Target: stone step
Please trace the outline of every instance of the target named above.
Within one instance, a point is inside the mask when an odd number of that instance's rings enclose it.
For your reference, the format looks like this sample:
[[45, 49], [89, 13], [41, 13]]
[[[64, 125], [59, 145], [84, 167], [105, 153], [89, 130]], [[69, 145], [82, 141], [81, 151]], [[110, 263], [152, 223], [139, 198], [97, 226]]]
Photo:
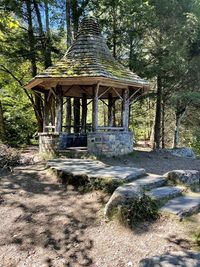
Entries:
[[111, 178], [111, 179], [120, 181], [125, 182], [129, 182], [134, 180], [146, 174], [145, 169], [139, 168], [128, 167], [112, 166], [107, 165], [102, 162], [86, 159], [56, 159], [52, 160], [49, 160], [47, 164], [49, 167], [55, 170], [60, 171], [66, 174], [70, 175], [74, 177], [86, 177], [90, 179], [96, 178], [100, 179], [104, 179]]
[[130, 183], [127, 184], [130, 184], [132, 186], [140, 187], [145, 190], [150, 190], [159, 187], [164, 186], [166, 183], [167, 182], [165, 178], [161, 176], [153, 174], [149, 174], [145, 176], [134, 181]]
[[176, 215], [180, 217], [182, 217], [194, 214], [199, 212], [200, 210], [200, 193], [191, 193], [189, 194], [184, 195], [186, 196], [181, 196], [168, 201], [161, 209], [161, 212], [171, 213]]
[[160, 202], [174, 198], [181, 195], [184, 190], [184, 188], [183, 187], [171, 186], [165, 186], [161, 187], [155, 188], [148, 192], [146, 192], [147, 195], [154, 199], [159, 201]]

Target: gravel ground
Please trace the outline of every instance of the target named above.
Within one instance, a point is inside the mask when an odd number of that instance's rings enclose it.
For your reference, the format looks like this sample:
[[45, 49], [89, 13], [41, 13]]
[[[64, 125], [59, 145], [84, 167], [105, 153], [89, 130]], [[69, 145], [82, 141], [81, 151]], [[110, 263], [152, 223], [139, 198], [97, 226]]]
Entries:
[[[108, 197], [101, 192], [93, 192], [82, 194], [70, 188], [66, 191], [45, 168], [44, 163], [37, 163], [32, 165], [19, 167], [15, 168], [12, 173], [1, 174], [0, 183], [0, 267], [18, 267], [41, 267], [50, 266], [55, 267], [70, 266], [68, 267], [85, 266], [114, 267], [126, 266], [129, 267], [138, 266], [139, 261], [143, 258], [162, 253], [190, 248], [191, 244], [187, 231], [182, 223], [173, 218], [161, 218], [157, 221], [153, 223], [144, 223], [132, 230], [127, 229], [115, 222], [107, 222], [103, 217], [103, 206]], [[142, 167], [148, 167], [148, 172], [150, 169], [150, 163], [145, 163]], [[165, 171], [163, 167], [157, 172]], [[138, 166], [135, 161], [133, 157], [134, 165]], [[147, 157], [147, 161], [152, 160]]]
[[172, 156], [169, 152], [165, 151], [147, 151], [135, 150], [132, 154], [132, 155], [125, 156], [117, 158], [109, 158], [103, 159], [104, 162], [111, 165], [131, 166], [133, 167], [144, 168], [147, 172], [162, 175], [169, 171], [181, 169], [185, 170], [189, 169], [200, 170], [200, 159], [183, 158], [174, 156]]

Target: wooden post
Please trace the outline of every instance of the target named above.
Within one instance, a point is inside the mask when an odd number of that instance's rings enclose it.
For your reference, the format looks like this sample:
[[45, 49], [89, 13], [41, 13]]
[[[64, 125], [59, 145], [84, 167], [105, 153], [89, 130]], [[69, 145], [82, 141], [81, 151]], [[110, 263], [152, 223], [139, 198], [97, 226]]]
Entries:
[[71, 119], [72, 115], [71, 102], [71, 98], [69, 97], [67, 97], [66, 106], [66, 127], [67, 125], [66, 130], [66, 132], [70, 133], [71, 131]]
[[114, 98], [113, 101], [113, 126], [116, 127], [116, 98]]
[[123, 89], [123, 104], [122, 119], [122, 126], [123, 126], [125, 131], [128, 131], [129, 121], [129, 89], [125, 89], [124, 91]]
[[73, 106], [74, 118], [74, 133], [79, 133], [80, 131], [80, 98], [75, 97], [74, 100]]
[[59, 85], [57, 85], [56, 88], [56, 109], [55, 126], [55, 132], [59, 133], [62, 132], [62, 125], [63, 109], [63, 100], [62, 87]]
[[45, 127], [48, 126], [49, 124], [49, 106], [48, 95], [48, 91], [45, 91], [44, 96], [44, 107], [43, 122], [43, 132], [48, 132], [48, 128]]
[[81, 128], [83, 129], [81, 129], [84, 134], [86, 131], [87, 115], [87, 98], [86, 93], [83, 93], [82, 98], [82, 119]]
[[113, 102], [112, 93], [109, 93], [108, 96], [108, 126], [112, 127], [113, 125]]
[[93, 91], [93, 106], [92, 121], [92, 126], [93, 132], [96, 132], [98, 129], [98, 96], [99, 88], [99, 84], [98, 82]]

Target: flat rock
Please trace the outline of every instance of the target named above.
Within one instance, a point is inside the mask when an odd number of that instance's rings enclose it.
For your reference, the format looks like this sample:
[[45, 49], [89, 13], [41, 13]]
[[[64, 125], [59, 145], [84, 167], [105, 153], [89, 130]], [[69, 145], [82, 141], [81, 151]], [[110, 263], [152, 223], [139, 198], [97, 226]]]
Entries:
[[163, 186], [165, 187], [161, 187], [155, 188], [150, 191], [146, 193], [148, 195], [154, 199], [161, 201], [161, 200], [170, 199], [179, 196], [183, 192], [183, 188], [172, 186]]
[[111, 214], [112, 210], [120, 205], [126, 204], [126, 202], [132, 199], [136, 199], [141, 198], [144, 194], [143, 195], [143, 191], [140, 187], [130, 184], [126, 184], [122, 186], [121, 186], [116, 189], [107, 203], [104, 210], [104, 215], [108, 217]]
[[138, 186], [146, 190], [150, 190], [157, 187], [160, 187], [166, 184], [166, 179], [164, 177], [157, 175], [153, 174], [149, 174], [145, 176], [134, 181], [130, 183], [129, 184], [133, 186]]
[[197, 213], [200, 209], [200, 195], [199, 193], [195, 193], [191, 194], [191, 193], [184, 196], [181, 196], [168, 201], [161, 209], [161, 212], [165, 212], [174, 214], [180, 216], [178, 217], [182, 217], [190, 215]]
[[194, 170], [174, 170], [165, 174], [164, 176], [168, 179], [175, 183], [180, 183], [185, 185], [195, 191], [200, 191], [200, 171]]
[[191, 148], [185, 147], [181, 147], [183, 148], [178, 148], [170, 149], [166, 150], [168, 151], [173, 155], [178, 157], [189, 158], [195, 159], [196, 157], [195, 153], [194, 152]]
[[150, 257], [152, 258], [146, 258], [141, 260], [139, 264], [139, 267], [171, 267], [175, 266], [186, 267], [199, 267], [200, 265], [200, 253], [195, 252], [191, 251], [180, 251], [178, 252], [173, 252], [161, 255]]
[[86, 159], [57, 159], [53, 160], [49, 160], [47, 164], [50, 168], [58, 170], [71, 175], [74, 176], [86, 176], [89, 178], [98, 178], [103, 179], [110, 178], [122, 181], [127, 182], [134, 180], [144, 175], [145, 174], [145, 170], [141, 168], [124, 167], [116, 166], [110, 166], [103, 163], [99, 161], [90, 160]]

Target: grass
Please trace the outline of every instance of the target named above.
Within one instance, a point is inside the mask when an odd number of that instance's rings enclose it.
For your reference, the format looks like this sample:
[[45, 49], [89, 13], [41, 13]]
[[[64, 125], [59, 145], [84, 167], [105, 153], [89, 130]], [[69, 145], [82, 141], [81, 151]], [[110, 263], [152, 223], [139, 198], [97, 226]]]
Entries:
[[136, 225], [139, 223], [146, 221], [152, 221], [158, 219], [160, 215], [159, 212], [159, 208], [156, 201], [144, 194], [143, 197], [139, 198], [135, 198], [130, 200], [125, 204], [124, 204], [118, 208], [115, 212], [113, 210], [112, 216], [116, 217], [120, 222], [121, 223], [125, 226], [132, 229]]

